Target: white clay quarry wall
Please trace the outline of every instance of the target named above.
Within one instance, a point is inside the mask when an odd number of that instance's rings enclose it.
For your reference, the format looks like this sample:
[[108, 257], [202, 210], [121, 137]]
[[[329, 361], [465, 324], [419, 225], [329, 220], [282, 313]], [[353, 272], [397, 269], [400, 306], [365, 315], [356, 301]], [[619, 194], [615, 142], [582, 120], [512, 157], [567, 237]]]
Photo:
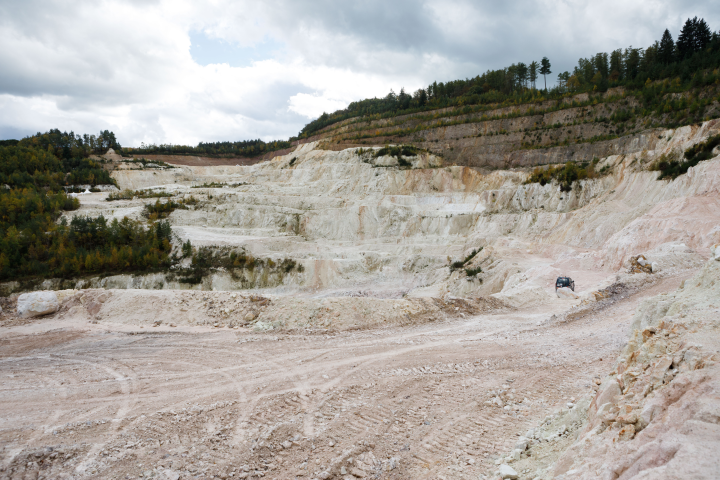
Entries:
[[[598, 165], [612, 165], [614, 174], [599, 179], [581, 181], [582, 188], [562, 193], [556, 185], [522, 184], [527, 173], [501, 170], [485, 176], [463, 166], [409, 170], [374, 168], [357, 156], [354, 150], [336, 152], [314, 149], [314, 144], [303, 145], [291, 154], [248, 167], [185, 167], [157, 172], [128, 170], [113, 173], [122, 189], [168, 184], [165, 188], [201, 197], [205, 202], [196, 210], [176, 210], [169, 219], [178, 233], [196, 244], [241, 245], [257, 256], [298, 259], [306, 271], [287, 279], [286, 287], [347, 288], [360, 285], [386, 283], [410, 289], [441, 282], [446, 292], [468, 295], [502, 292], [510, 278], [517, 285], [520, 273], [532, 268], [525, 281], [533, 282], [533, 274], [550, 276], [555, 270], [542, 268], [561, 258], [571, 259], [577, 268], [602, 271], [606, 275], [621, 268], [629, 255], [642, 253], [669, 243], [681, 244], [700, 252], [718, 240], [720, 220], [720, 159], [707, 160], [672, 182], [655, 180], [657, 174], [646, 167], [663, 154], [682, 151], [719, 130], [717, 121], [666, 132], [654, 151], [608, 157]], [[460, 272], [449, 278], [448, 257], [458, 259], [481, 245], [487, 249], [473, 264], [487, 261], [496, 265], [483, 278], [483, 283], [468, 281]], [[143, 201], [87, 206], [87, 214], [140, 215]], [[237, 188], [191, 189], [186, 186], [207, 183], [245, 183]], [[521, 258], [520, 252], [535, 258]]]

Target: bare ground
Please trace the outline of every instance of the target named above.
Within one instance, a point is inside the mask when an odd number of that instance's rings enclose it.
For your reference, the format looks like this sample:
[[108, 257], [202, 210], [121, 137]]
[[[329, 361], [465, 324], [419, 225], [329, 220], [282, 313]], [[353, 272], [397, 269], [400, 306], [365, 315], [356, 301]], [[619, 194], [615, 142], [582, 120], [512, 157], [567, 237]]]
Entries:
[[[578, 315], [559, 316], [567, 321], [548, 320], [560, 312], [557, 305], [408, 326], [318, 334], [259, 333], [244, 329], [195, 327], [141, 327], [104, 320], [99, 323], [51, 317], [28, 322], [6, 321], [0, 337], [2, 478], [287, 478], [478, 478], [495, 470], [495, 460], [511, 450], [518, 436], [569, 401], [590, 397], [594, 392], [594, 378], [607, 374], [627, 337], [630, 318], [641, 299], [675, 289], [689, 273], [661, 279], [642, 290], [617, 294]], [[561, 444], [540, 450], [533, 466], [549, 465], [557, 458]], [[507, 407], [486, 404], [499, 389], [506, 390]], [[536, 472], [524, 472], [520, 478], [535, 478]]]

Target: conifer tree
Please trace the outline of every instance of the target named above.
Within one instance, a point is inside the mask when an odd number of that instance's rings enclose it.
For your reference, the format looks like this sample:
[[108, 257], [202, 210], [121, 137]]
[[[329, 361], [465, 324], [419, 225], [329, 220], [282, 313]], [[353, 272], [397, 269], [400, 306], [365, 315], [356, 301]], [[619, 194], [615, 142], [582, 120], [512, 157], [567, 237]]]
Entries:
[[545, 90], [547, 90], [546, 77], [546, 75], [551, 74], [551, 65], [549, 60], [547, 57], [543, 57], [541, 61], [541, 67], [539, 73], [543, 75], [544, 76], [545, 86]]
[[612, 81], [618, 81], [623, 79], [624, 67], [624, 62], [623, 58], [622, 49], [617, 49], [610, 53], [610, 75], [609, 79]]
[[536, 87], [536, 82], [538, 75], [539, 65], [537, 61], [533, 61], [529, 66], [529, 78], [533, 88], [534, 90]]
[[712, 33], [708, 25], [703, 18], [695, 22], [695, 27], [694, 31], [695, 35], [695, 45], [696, 51], [701, 51], [705, 49], [710, 42], [712, 37]]
[[678, 37], [677, 44], [678, 56], [680, 60], [691, 57], [695, 50], [695, 27], [697, 17], [694, 19], [687, 19]]
[[526, 83], [528, 78], [528, 66], [522, 62], [517, 63], [517, 71], [516, 71], [518, 83], [521, 87], [526, 87]]
[[668, 64], [673, 63], [674, 59], [675, 49], [675, 45], [671, 34], [666, 28], [661, 39], [658, 51], [658, 60], [662, 63], [667, 65]]

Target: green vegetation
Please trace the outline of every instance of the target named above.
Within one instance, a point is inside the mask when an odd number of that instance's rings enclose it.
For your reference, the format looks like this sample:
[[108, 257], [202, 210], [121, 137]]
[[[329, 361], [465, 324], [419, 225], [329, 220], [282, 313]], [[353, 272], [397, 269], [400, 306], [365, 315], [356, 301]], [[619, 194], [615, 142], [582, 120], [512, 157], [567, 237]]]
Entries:
[[705, 20], [687, 19], [676, 44], [668, 31], [664, 32], [662, 39], [645, 49], [631, 47], [580, 59], [573, 72], [563, 72], [558, 75], [558, 85], [550, 90], [539, 91], [534, 87], [537, 74], [546, 76], [552, 72], [550, 62], [545, 56], [538, 67], [537, 62], [531, 62], [529, 66], [521, 62], [499, 70], [490, 70], [471, 79], [431, 84], [425, 89], [419, 89], [411, 95], [402, 90], [398, 95], [392, 91], [384, 98], [368, 99], [352, 103], [345, 109], [330, 114], [325, 113], [305, 126], [300, 134], [301, 138], [309, 137], [330, 126], [349, 119], [362, 122], [437, 109], [452, 107], [464, 109], [471, 106], [494, 105], [494, 108], [563, 98], [567, 95], [588, 92], [605, 92], [610, 88], [622, 86], [629, 91], [645, 91], [647, 85], [666, 79], [676, 83], [673, 88], [686, 91], [714, 83], [720, 76], [716, 70], [720, 65], [720, 35], [711, 32]]
[[528, 179], [524, 184], [539, 183], [544, 186], [548, 183], [555, 181], [560, 185], [560, 190], [566, 192], [572, 190], [575, 183], [580, 180], [587, 179], [596, 178], [600, 176], [600, 172], [596, 172], [595, 167], [597, 163], [597, 158], [591, 163], [584, 163], [578, 164], [574, 162], [568, 162], [563, 166], [536, 167]]
[[52, 129], [44, 133], [39, 132], [35, 135], [18, 141], [10, 140], [5, 142], [17, 142], [17, 145], [32, 148], [38, 148], [42, 150], [48, 151], [60, 159], [68, 159], [85, 158], [92, 154], [104, 154], [111, 148], [117, 151], [121, 151], [122, 147], [117, 141], [114, 133], [107, 130], [100, 132], [97, 136], [85, 134], [81, 136], [73, 134], [75, 132], [62, 132], [58, 129]]
[[688, 169], [697, 165], [702, 161], [713, 158], [712, 150], [720, 144], [720, 135], [715, 135], [703, 143], [697, 144], [685, 151], [684, 155], [685, 161], [671, 160], [664, 156], [659, 159], [650, 169], [661, 172], [657, 179], [674, 179], [681, 175], [687, 173]]
[[183, 199], [178, 202], [171, 200], [162, 203], [159, 199], [153, 204], [146, 204], [143, 214], [151, 222], [161, 219], [167, 218], [171, 213], [177, 209], [187, 210], [188, 209], [187, 205], [193, 205], [199, 203], [195, 197], [191, 197], [188, 199]]
[[466, 257], [461, 261], [456, 261], [451, 263], [450, 268], [451, 272], [457, 270], [464, 268], [466, 264], [467, 264], [479, 253], [483, 250], [483, 246], [478, 249], [475, 249]]
[[171, 227], [166, 222], [159, 222], [147, 229], [139, 223], [125, 218], [119, 222], [116, 218], [109, 225], [105, 218], [74, 217], [69, 225], [64, 221], [59, 224], [54, 222], [61, 211], [74, 209], [79, 206], [76, 199], [69, 199], [63, 192], [52, 195], [27, 189], [0, 193], [0, 277], [3, 281], [33, 277], [56, 277], [67, 278], [84, 274], [133, 272], [155, 270], [169, 265]]
[[175, 167], [167, 163], [160, 160], [153, 160], [144, 158], [136, 159], [132, 158], [130, 159], [124, 159], [123, 162], [127, 163], [131, 163], [140, 165], [142, 169], [148, 168], [171, 169]]
[[373, 152], [374, 159], [384, 156], [390, 156], [396, 158], [400, 167], [411, 167], [412, 163], [408, 161], [405, 157], [413, 157], [418, 155], [422, 150], [410, 145], [402, 145], [398, 146], [386, 146]]
[[195, 185], [190, 188], [222, 188], [226, 187], [233, 188], [239, 187], [244, 185], [248, 185], [248, 183], [244, 182], [230, 184], [222, 183], [213, 182], [209, 183], [205, 183], [201, 185]]
[[464, 268], [466, 275], [470, 277], [475, 276], [480, 273], [482, 273], [482, 267], [478, 266], [474, 268]]
[[418, 148], [411, 145], [402, 145], [398, 146], [386, 146], [382, 148], [375, 151], [373, 155], [376, 158], [383, 156], [389, 156], [394, 157], [400, 160], [404, 157], [408, 157], [417, 156], [422, 150]]
[[263, 155], [267, 153], [292, 147], [291, 141], [283, 141], [279, 140], [267, 142], [258, 139], [256, 140], [251, 140], [232, 142], [201, 142], [196, 146], [174, 145], [170, 144], [152, 145], [147, 145], [143, 144], [138, 148], [126, 148], [123, 152], [135, 154], [191, 155], [198, 155], [210, 157], [254, 157]]
[[69, 223], [64, 219], [58, 225], [57, 220], [63, 212], [79, 209], [79, 200], [67, 196], [64, 186], [76, 184], [114, 184], [109, 175], [96, 161], [86, 158], [92, 153], [101, 153], [114, 145], [118, 147], [111, 133], [105, 132], [98, 136], [77, 136], [52, 130], [47, 133], [0, 145], [0, 182], [10, 188], [0, 188], [0, 281], [53, 277], [69, 278], [89, 274], [149, 271], [167, 267], [170, 263], [170, 226], [165, 222], [159, 222], [149, 228], [127, 218], [108, 223], [105, 218], [74, 217]]
[[172, 197], [173, 194], [165, 192], [155, 192], [143, 190], [139, 190], [133, 191], [129, 189], [124, 190], [119, 192], [112, 192], [107, 196], [106, 201], [128, 200], [132, 200], [134, 198], [146, 199], [147, 198], [161, 198]]
[[78, 158], [62, 159], [57, 157], [48, 148], [27, 147], [20, 144], [16, 146], [0, 146], [0, 184], [8, 185], [12, 188], [48, 188], [54, 191], [61, 190], [63, 186], [69, 185], [86, 184], [94, 185], [101, 184], [116, 184], [109, 174], [96, 162], [86, 158]]
[[[304, 267], [291, 259], [284, 259], [277, 262], [271, 259], [259, 259], [247, 254], [243, 251], [239, 252], [222, 250], [208, 247], [201, 247], [192, 256], [191, 266], [179, 272], [182, 277], [178, 280], [182, 283], [193, 284], [199, 284], [203, 278], [212, 272], [222, 269], [229, 271], [234, 278], [238, 278], [238, 274], [244, 270], [252, 271], [256, 268], [268, 269], [273, 273], [287, 274], [293, 271], [304, 272]], [[183, 256], [190, 256], [193, 248], [188, 240], [183, 246]]]

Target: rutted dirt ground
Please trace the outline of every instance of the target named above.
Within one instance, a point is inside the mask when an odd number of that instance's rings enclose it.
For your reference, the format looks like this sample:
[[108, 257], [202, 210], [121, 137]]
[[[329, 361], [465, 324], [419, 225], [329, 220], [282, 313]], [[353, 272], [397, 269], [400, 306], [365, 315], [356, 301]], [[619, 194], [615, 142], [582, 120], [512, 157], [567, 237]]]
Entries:
[[[312, 143], [258, 165], [124, 169], [113, 173], [122, 188], [155, 188], [180, 196], [198, 196], [193, 208], [176, 210], [168, 218], [180, 242], [240, 249], [259, 259], [292, 260], [303, 266], [278, 278], [262, 269], [212, 272], [198, 286], [181, 283], [173, 272], [44, 282], [36, 288], [59, 291], [60, 309], [49, 316], [31, 319], [15, 316], [16, 294], [0, 299], [0, 478], [131, 478], [422, 479], [499, 478], [498, 470], [510, 465], [518, 471], [503, 478], [689, 478], [675, 474], [719, 441], [720, 398], [717, 369], [720, 263], [707, 257], [720, 258], [720, 157], [705, 161], [674, 181], [658, 181], [650, 166], [664, 155], [675, 155], [719, 132], [717, 121], [657, 134], [655, 150], [613, 155], [597, 163], [611, 173], [564, 192], [555, 185], [524, 184], [527, 172], [499, 171], [486, 175], [461, 167], [428, 168], [427, 158], [418, 158], [408, 169], [377, 167], [367, 152], [318, 150]], [[80, 215], [141, 218], [146, 199], [106, 202], [104, 193], [82, 195]], [[552, 286], [558, 274], [576, 279], [576, 293], [559, 299]], [[627, 274], [630, 257], [644, 254], [646, 273]], [[711, 478], [718, 466], [708, 459], [692, 478]], [[23, 288], [17, 283], [1, 285], [8, 292]]]
[[[478, 478], [495, 470], [495, 460], [512, 449], [518, 435], [567, 403], [592, 396], [595, 378], [605, 375], [628, 338], [628, 325], [637, 304], [646, 297], [675, 289], [690, 271], [648, 282], [646, 287], [613, 296], [575, 316], [563, 317], [557, 306], [466, 317], [459, 316], [435, 323], [309, 335], [191, 326], [143, 327], [69, 317], [33, 320], [4, 328], [0, 345], [2, 371], [0, 435], [4, 478], [64, 478], [88, 476], [98, 478], [345, 478]], [[538, 464], [551, 465], [563, 445], [561, 440]], [[503, 407], [487, 403], [501, 390], [507, 390]], [[520, 478], [535, 478], [533, 471]]]

